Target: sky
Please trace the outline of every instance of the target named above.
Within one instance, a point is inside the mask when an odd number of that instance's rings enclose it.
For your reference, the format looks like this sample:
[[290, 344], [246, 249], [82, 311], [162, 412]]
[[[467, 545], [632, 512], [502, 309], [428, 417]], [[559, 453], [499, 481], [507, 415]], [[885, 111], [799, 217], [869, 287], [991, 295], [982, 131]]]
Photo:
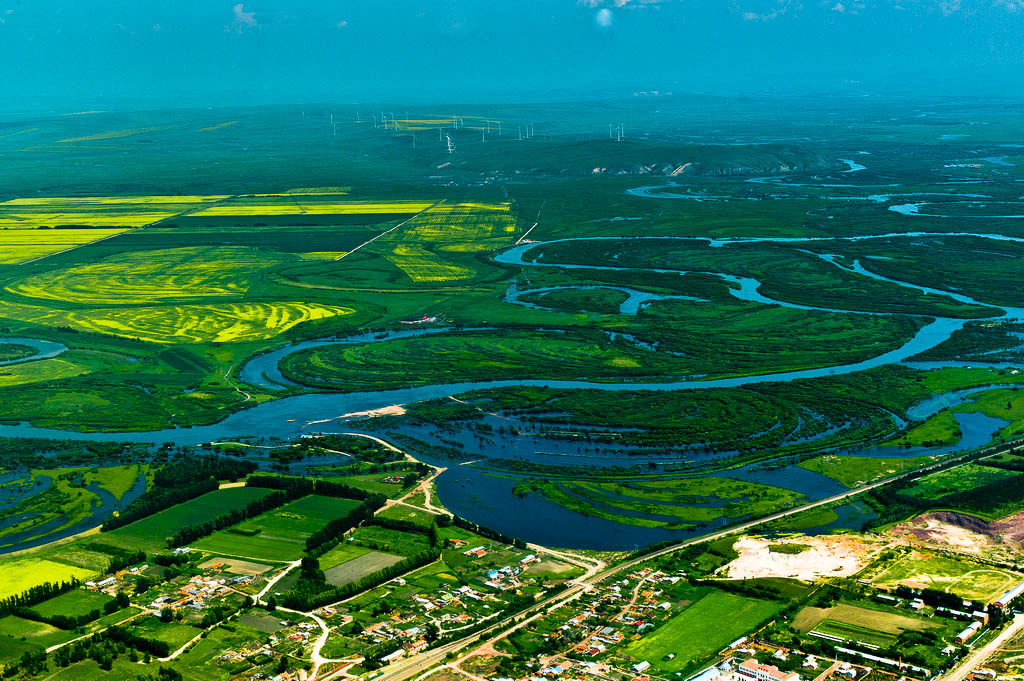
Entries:
[[245, 0], [0, 0], [0, 108], [39, 100], [82, 103], [127, 101], [155, 105], [213, 105], [307, 101], [510, 102], [614, 96], [650, 89], [730, 95], [859, 91], [1018, 95], [1024, 92], [1024, 0]]

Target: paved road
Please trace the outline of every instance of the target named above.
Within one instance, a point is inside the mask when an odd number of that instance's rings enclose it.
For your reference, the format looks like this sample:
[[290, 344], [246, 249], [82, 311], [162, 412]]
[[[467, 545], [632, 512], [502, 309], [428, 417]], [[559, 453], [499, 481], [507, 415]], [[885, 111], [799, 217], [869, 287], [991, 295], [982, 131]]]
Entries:
[[989, 657], [1000, 649], [1004, 644], [1024, 627], [1024, 614], [1017, 614], [1010, 625], [994, 639], [983, 647], [973, 651], [958, 665], [941, 677], [941, 681], [963, 681], [972, 672], [986, 661]]

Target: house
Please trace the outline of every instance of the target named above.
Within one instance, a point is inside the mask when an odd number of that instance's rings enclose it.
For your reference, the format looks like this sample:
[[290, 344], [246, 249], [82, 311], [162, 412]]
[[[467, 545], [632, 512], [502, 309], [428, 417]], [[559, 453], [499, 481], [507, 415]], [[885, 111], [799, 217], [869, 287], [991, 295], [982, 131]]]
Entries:
[[984, 611], [980, 611], [976, 610], [971, 613], [971, 619], [984, 625], [988, 625], [989, 618], [988, 613]]
[[981, 622], [974, 621], [955, 637], [955, 641], [960, 644], [964, 644], [965, 643], [979, 632], [982, 626]]
[[758, 663], [756, 659], [748, 659], [741, 663], [737, 668], [738, 675], [742, 678], [752, 679], [755, 681], [799, 681], [799, 675], [793, 672], [784, 672], [773, 665], [762, 664]]
[[1001, 608], [1007, 608], [1013, 601], [1024, 593], [1024, 582], [1021, 583], [1007, 591], [994, 602], [995, 605]]
[[406, 655], [406, 649], [400, 648], [393, 652], [381, 658], [381, 662], [385, 665], [400, 659]]
[[687, 680], [688, 681], [714, 681], [720, 677], [721, 673], [718, 668], [712, 666], [701, 671]]
[[652, 666], [646, 661], [642, 661], [638, 663], [633, 665], [633, 670], [638, 674], [643, 672]]

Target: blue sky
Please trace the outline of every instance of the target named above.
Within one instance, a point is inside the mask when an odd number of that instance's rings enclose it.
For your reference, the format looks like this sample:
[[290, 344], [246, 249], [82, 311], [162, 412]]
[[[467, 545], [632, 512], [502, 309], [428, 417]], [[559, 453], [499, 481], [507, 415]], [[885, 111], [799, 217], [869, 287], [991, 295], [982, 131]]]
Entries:
[[1024, 0], [248, 0], [242, 4], [228, 0], [88, 0], [0, 0], [0, 79], [7, 104], [38, 97], [84, 102], [99, 99], [188, 104], [312, 100], [353, 101], [378, 98], [407, 101], [523, 100], [616, 94], [643, 88], [724, 94], [841, 91], [860, 88], [870, 92], [906, 90], [950, 94], [977, 92], [1014, 95], [1024, 92]]

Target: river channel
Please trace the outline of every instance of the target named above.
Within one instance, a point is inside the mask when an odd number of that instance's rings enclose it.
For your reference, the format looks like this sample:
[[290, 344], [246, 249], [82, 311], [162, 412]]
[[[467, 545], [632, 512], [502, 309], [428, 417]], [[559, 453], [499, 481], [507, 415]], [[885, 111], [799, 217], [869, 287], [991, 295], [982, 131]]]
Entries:
[[[294, 394], [232, 414], [216, 424], [149, 432], [79, 433], [28, 425], [0, 425], [0, 436], [193, 444], [250, 436], [289, 439], [302, 435], [357, 430], [359, 425], [346, 415], [484, 389], [524, 386], [615, 391], [657, 391], [700, 390], [848, 374], [889, 364], [908, 363], [908, 359], [946, 340], [968, 320], [935, 317], [900, 347], [860, 362], [812, 369], [732, 378], [636, 383], [601, 383], [582, 380], [513, 380], [466, 382], [367, 392]], [[455, 513], [503, 532], [552, 546], [604, 549], [620, 549], [689, 536], [694, 532], [627, 525], [572, 512], [534, 493], [521, 498], [511, 493], [515, 481], [482, 466], [462, 465], [424, 458], [427, 462], [449, 467], [437, 480], [439, 499]], [[325, 345], [386, 342], [399, 338], [450, 331], [444, 328], [419, 328], [297, 343], [252, 358], [241, 370], [241, 380], [268, 390], [282, 390], [293, 385], [277, 369], [282, 358], [301, 349]], [[717, 474], [787, 487], [806, 495], [808, 499], [822, 498], [842, 489], [835, 481], [791, 465], [756, 464]], [[1005, 422], [979, 414], [956, 413], [964, 437], [954, 446], [925, 449], [868, 448], [841, 452], [850, 456], [920, 456], [974, 448], [986, 444]], [[710, 272], [733, 285], [729, 292], [738, 299], [765, 304], [849, 314], [890, 314], [805, 306], [769, 298], [759, 292], [760, 283], [753, 278]], [[529, 251], [571, 239], [517, 245], [495, 256], [497, 262], [509, 265], [627, 271], [637, 268], [540, 262], [526, 257]], [[1024, 309], [992, 306], [957, 294], [885, 278], [893, 284], [931, 292], [992, 309], [992, 319], [1024, 320]], [[935, 397], [912, 410], [912, 418], [923, 418], [937, 410], [969, 400], [972, 392]], [[616, 457], [584, 456], [578, 460], [556, 459], [561, 463], [631, 467], [645, 459], [620, 455]], [[754, 239], [703, 239], [718, 248], [735, 243], [825, 241], [829, 238], [758, 238]], [[629, 287], [615, 287], [629, 295], [627, 315], [659, 297]], [[552, 457], [575, 456], [572, 452], [541, 452], [530, 446], [519, 455], [531, 461], [546, 463]], [[844, 526], [854, 526], [864, 507], [848, 507], [839, 514]], [[926, 232], [850, 237], [857, 240], [933, 235]], [[884, 279], [855, 263], [848, 268], [864, 276]], [[962, 234], [982, 238], [1021, 241], [996, 234]], [[648, 269], [657, 272], [685, 274], [680, 270]], [[513, 290], [510, 295], [516, 299], [527, 291]], [[828, 256], [820, 256], [837, 267], [842, 266]], [[701, 533], [721, 522], [700, 528]], [[585, 239], [620, 239], [612, 236]], [[5, 339], [26, 344], [24, 339]]]

